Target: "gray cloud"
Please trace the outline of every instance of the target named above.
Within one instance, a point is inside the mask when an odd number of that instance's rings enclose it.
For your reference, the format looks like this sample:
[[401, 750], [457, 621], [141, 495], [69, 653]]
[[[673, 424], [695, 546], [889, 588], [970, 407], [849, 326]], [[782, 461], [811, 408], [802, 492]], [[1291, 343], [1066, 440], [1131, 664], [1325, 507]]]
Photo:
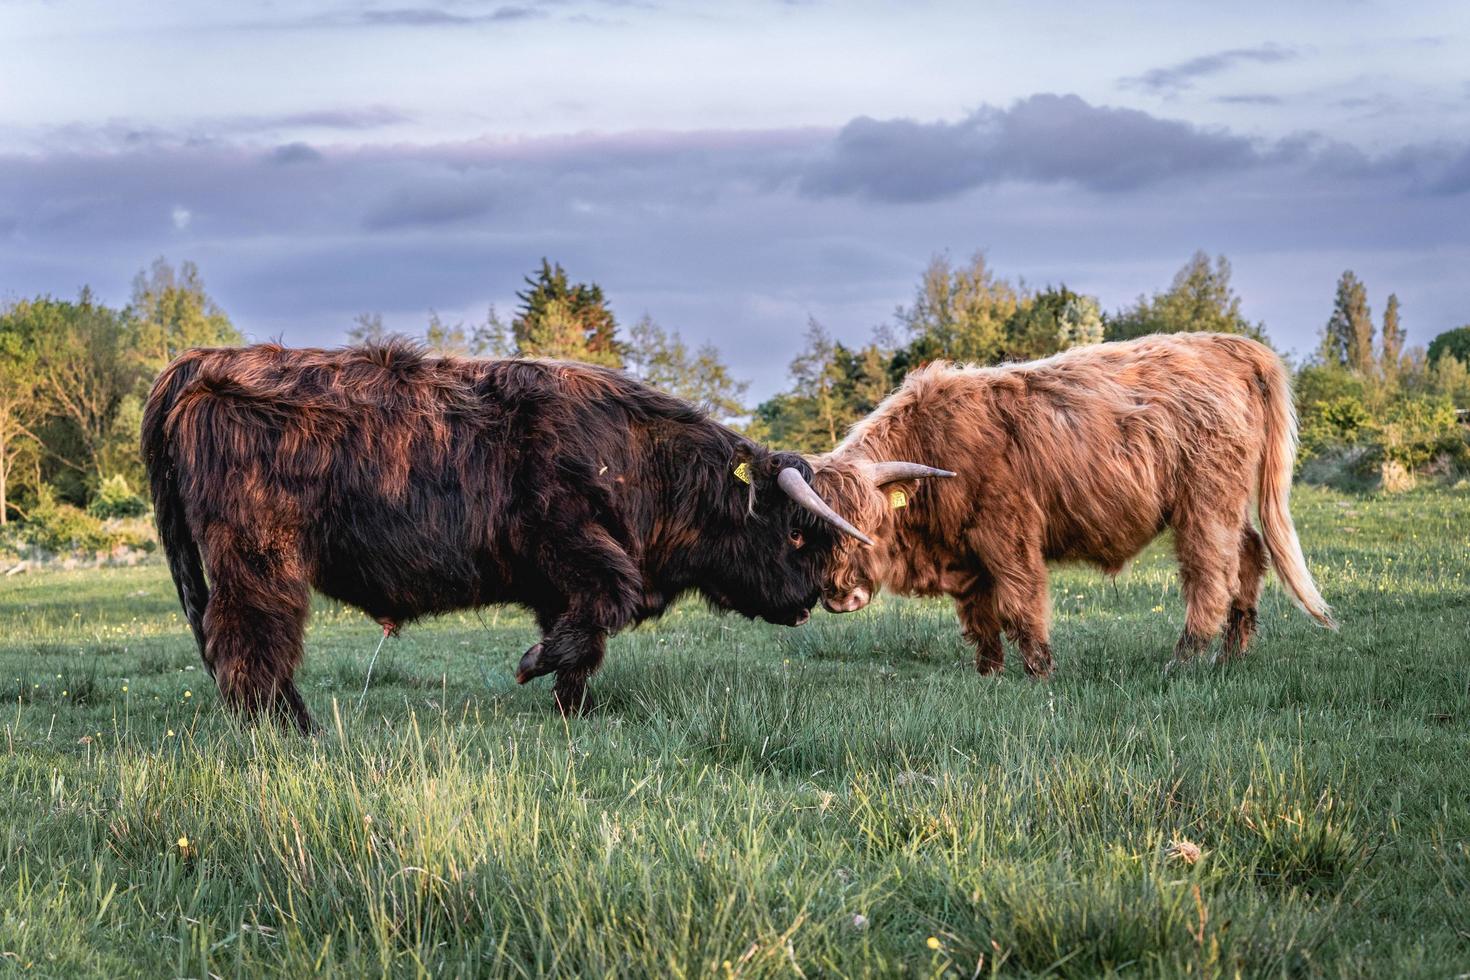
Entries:
[[270, 162], [283, 165], [317, 162], [322, 159], [322, 154], [307, 143], [301, 142], [295, 142], [279, 146], [269, 153], [267, 158]]
[[492, 201], [487, 188], [459, 183], [450, 184], [437, 182], [401, 188], [394, 191], [380, 204], [373, 207], [365, 217], [364, 226], [369, 230], [380, 231], [452, 224], [467, 221], [484, 215], [491, 209]]
[[1200, 56], [1169, 66], [1152, 69], [1141, 74], [1120, 79], [1120, 85], [1160, 95], [1172, 95], [1192, 87], [1196, 79], [1218, 74], [1243, 63], [1268, 64], [1282, 63], [1299, 57], [1299, 51], [1269, 43], [1256, 47], [1231, 49]]
[[382, 128], [410, 121], [413, 116], [391, 106], [374, 105], [363, 107], [319, 110], [270, 116], [247, 116], [227, 117], [224, 121], [227, 126], [237, 132], [295, 128], [312, 128], [357, 131]]
[[985, 107], [955, 123], [857, 118], [841, 129], [829, 157], [811, 168], [801, 179], [801, 190], [812, 196], [854, 195], [878, 201], [911, 202], [942, 199], [979, 186], [1005, 181], [1073, 182], [1098, 191], [1131, 190], [1172, 178], [1238, 169], [1259, 163], [1260, 154], [1248, 139], [1225, 132], [1204, 130], [1182, 121], [1161, 119], [1137, 110], [1092, 106], [1077, 96], [1034, 95], [1006, 109]]
[[544, 11], [522, 6], [502, 6], [487, 11], [470, 14], [454, 12], [443, 8], [428, 7], [379, 10], [367, 10], [348, 15], [348, 19], [370, 26], [425, 26], [466, 25], [523, 20], [546, 16]]
[[1434, 179], [1430, 187], [1432, 192], [1444, 195], [1456, 195], [1470, 192], [1470, 147], [1464, 147], [1457, 158], [1450, 159]]
[[1254, 105], [1261, 106], [1278, 106], [1284, 104], [1284, 100], [1280, 96], [1265, 94], [1233, 94], [1216, 97], [1214, 101], [1224, 104]]
[[550, 16], [563, 5], [555, 0], [529, 0], [520, 4], [489, 4], [470, 2], [449, 2], [417, 6], [381, 7], [368, 4], [344, 5], [322, 12], [263, 20], [253, 20], [237, 25], [245, 29], [278, 31], [359, 28], [409, 28], [464, 27], [532, 20]]
[[[621, 319], [647, 312], [695, 341], [715, 340], [760, 395], [779, 387], [809, 313], [856, 342], [909, 296], [918, 272], [933, 251], [987, 248], [1002, 275], [1068, 284], [1100, 295], [1109, 309], [1160, 286], [1196, 247], [1231, 255], [1252, 318], [1262, 318], [1282, 345], [1305, 351], [1329, 311], [1334, 277], [1350, 264], [1377, 289], [1398, 291], [1420, 342], [1441, 319], [1463, 315], [1464, 290], [1454, 264], [1470, 260], [1470, 230], [1442, 195], [1470, 193], [1470, 146], [1435, 143], [1377, 156], [1313, 135], [1259, 146], [1232, 135], [1048, 95], [947, 125], [858, 120], [843, 130], [596, 134], [529, 140], [362, 147], [203, 143], [0, 156], [0, 261], [9, 291], [68, 295], [89, 282], [106, 298], [125, 301], [130, 275], [155, 254], [194, 258], [237, 323], [258, 338], [281, 334], [291, 343], [336, 343], [357, 310], [381, 309], [395, 328], [421, 329], [425, 310], [480, 317], [487, 302], [508, 303], [522, 276], [545, 254], [605, 286]], [[1127, 144], [1173, 161], [1161, 171], [1135, 158]], [[1217, 168], [1198, 157], [1208, 149], [1238, 163]], [[274, 155], [307, 157], [310, 165], [272, 166]], [[857, 136], [872, 136], [873, 153], [852, 155]], [[175, 227], [175, 208], [190, 213], [186, 228]]]
[[226, 145], [238, 140], [282, 135], [303, 131], [366, 133], [414, 121], [415, 117], [395, 107], [379, 105], [332, 108], [290, 113], [213, 116], [185, 120], [168, 127], [141, 124], [127, 119], [115, 119], [99, 124], [68, 124], [46, 128], [35, 134], [33, 142], [42, 152], [54, 154], [84, 153], [98, 151], [140, 151], [148, 148]]

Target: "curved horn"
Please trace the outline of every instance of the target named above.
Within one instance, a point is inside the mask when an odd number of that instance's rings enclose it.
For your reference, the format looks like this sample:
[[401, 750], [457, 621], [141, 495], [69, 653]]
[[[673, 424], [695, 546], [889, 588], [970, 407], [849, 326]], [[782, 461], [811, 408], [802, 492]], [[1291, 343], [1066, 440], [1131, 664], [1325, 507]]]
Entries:
[[817, 493], [808, 483], [799, 470], [792, 467], [784, 467], [778, 474], [776, 483], [792, 500], [813, 514], [826, 521], [837, 529], [871, 547], [873, 543], [871, 539], [834, 511]]
[[904, 480], [937, 477], [954, 477], [957, 473], [950, 471], [912, 462], [897, 461], [867, 462], [862, 465], [863, 473], [879, 486], [889, 483]]

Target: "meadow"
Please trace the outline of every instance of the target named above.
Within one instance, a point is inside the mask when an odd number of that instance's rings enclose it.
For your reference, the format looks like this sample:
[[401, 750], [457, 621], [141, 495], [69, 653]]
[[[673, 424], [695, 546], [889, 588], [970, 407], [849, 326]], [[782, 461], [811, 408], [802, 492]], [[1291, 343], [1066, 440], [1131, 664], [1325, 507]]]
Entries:
[[32, 976], [479, 975], [797, 976], [900, 975], [1455, 977], [1470, 970], [1470, 490], [1369, 497], [1299, 487], [1294, 506], [1309, 559], [1344, 628], [1319, 630], [1268, 583], [1258, 641], [1244, 662], [1161, 671], [1184, 615], [1166, 541], [1115, 581], [1081, 568], [1054, 574], [1055, 679], [1033, 684], [1013, 665], [1000, 679], [976, 676], [947, 602], [892, 599], [793, 631], [711, 614], [696, 602], [612, 642], [591, 718], [564, 721], [551, 710], [547, 681], [517, 688], [511, 669], [535, 633], [524, 613], [491, 609], [415, 625], [385, 645], [363, 702], [358, 701], [380, 630], [357, 611], [317, 602], [300, 686], [324, 730], [312, 739], [236, 727], [219, 709], [163, 567], [27, 574], [0, 583], [0, 972]]

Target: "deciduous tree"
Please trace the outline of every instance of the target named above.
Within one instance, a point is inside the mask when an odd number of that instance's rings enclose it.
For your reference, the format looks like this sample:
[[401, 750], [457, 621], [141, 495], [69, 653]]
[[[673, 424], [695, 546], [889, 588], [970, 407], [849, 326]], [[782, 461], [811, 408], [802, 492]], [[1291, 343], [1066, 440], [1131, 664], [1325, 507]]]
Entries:
[[1333, 311], [1324, 328], [1321, 355], [1324, 362], [1342, 365], [1367, 376], [1373, 373], [1374, 360], [1372, 346], [1374, 329], [1365, 286], [1350, 269], [1343, 273], [1338, 282]]
[[1217, 332], [1241, 334], [1265, 341], [1264, 324], [1250, 322], [1242, 313], [1240, 300], [1231, 283], [1232, 269], [1226, 256], [1217, 255], [1213, 263], [1203, 250], [1196, 252], [1176, 274], [1169, 288], [1150, 297], [1139, 297], [1135, 304], [1109, 318], [1105, 330], [1107, 340], [1124, 340], [1155, 333], [1200, 332]]

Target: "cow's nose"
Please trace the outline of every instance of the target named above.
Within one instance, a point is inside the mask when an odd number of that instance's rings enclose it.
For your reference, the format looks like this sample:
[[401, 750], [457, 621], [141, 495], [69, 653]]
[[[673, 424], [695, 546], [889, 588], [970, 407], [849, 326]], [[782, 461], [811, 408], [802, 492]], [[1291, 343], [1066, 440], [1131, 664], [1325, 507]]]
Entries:
[[868, 590], [859, 587], [854, 589], [845, 595], [829, 597], [824, 596], [823, 605], [829, 612], [842, 613], [854, 611], [861, 609], [868, 603], [870, 596]]

